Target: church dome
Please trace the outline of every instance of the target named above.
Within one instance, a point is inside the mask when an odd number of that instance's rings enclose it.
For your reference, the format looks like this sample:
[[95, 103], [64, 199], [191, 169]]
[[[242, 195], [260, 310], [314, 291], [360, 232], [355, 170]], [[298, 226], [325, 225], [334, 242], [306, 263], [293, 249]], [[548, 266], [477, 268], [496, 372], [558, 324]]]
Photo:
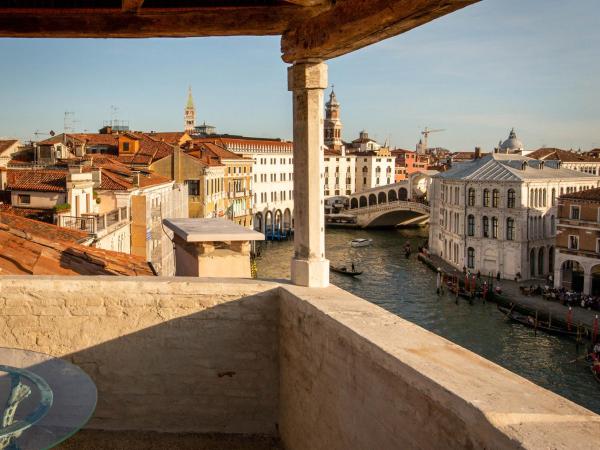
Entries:
[[508, 139], [503, 142], [500, 146], [500, 150], [507, 152], [520, 151], [524, 150], [523, 144], [517, 137], [513, 127], [510, 133]]

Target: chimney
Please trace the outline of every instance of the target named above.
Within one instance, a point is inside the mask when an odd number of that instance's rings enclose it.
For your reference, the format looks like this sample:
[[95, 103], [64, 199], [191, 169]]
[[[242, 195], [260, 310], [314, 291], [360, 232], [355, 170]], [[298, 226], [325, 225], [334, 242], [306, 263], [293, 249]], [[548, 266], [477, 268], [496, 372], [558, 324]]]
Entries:
[[94, 182], [94, 184], [96, 187], [100, 185], [102, 180], [102, 170], [100, 167], [96, 167], [92, 169], [92, 179]]
[[481, 158], [481, 148], [479, 147], [475, 147], [475, 154], [474, 158], [477, 159]]
[[134, 187], [140, 187], [140, 172], [138, 171], [132, 171], [132, 182]]
[[0, 190], [4, 190], [6, 189], [7, 181], [7, 171], [2, 169], [0, 169]]

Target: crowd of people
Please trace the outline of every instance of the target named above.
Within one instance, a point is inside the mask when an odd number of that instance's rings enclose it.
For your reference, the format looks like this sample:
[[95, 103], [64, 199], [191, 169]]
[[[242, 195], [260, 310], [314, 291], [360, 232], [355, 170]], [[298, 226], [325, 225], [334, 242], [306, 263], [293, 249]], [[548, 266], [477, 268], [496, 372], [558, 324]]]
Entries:
[[571, 291], [563, 287], [559, 288], [554, 288], [547, 285], [543, 287], [539, 285], [531, 285], [528, 287], [521, 286], [521, 292], [527, 295], [542, 295], [546, 300], [557, 301], [564, 305], [573, 307], [575, 306], [587, 309], [591, 309], [600, 311], [600, 297], [583, 294], [579, 292]]

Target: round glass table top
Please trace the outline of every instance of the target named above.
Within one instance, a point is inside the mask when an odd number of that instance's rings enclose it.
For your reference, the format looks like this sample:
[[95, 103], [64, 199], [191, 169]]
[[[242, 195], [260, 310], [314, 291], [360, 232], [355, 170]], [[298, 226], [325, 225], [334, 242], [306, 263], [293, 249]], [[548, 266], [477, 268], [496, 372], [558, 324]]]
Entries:
[[78, 367], [64, 360], [40, 353], [25, 350], [0, 347], [0, 450], [32, 450], [49, 449], [71, 436], [87, 423], [96, 408], [97, 393], [95, 385], [88, 375]]

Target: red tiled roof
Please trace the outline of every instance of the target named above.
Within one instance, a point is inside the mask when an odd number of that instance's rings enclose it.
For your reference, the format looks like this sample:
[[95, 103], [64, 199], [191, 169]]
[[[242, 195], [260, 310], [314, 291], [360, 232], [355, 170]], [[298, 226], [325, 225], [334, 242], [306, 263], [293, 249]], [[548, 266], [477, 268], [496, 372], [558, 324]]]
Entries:
[[[0, 267], [0, 275], [126, 275], [130, 276], [147, 275], [154, 275], [149, 265], [142, 257], [84, 246], [74, 242], [71, 236], [66, 236], [64, 231], [53, 225], [22, 218], [3, 218], [9, 214], [0, 213]], [[4, 219], [11, 223], [4, 223]]]
[[185, 153], [196, 158], [202, 163], [209, 166], [219, 166], [223, 167], [224, 165], [219, 161], [218, 157], [209, 155], [205, 152], [198, 150], [192, 150]]
[[179, 145], [180, 141], [185, 137], [189, 137], [186, 132], [152, 132], [148, 133], [144, 133], [151, 137], [160, 140], [172, 145]]
[[36, 220], [29, 219], [15, 213], [15, 208], [10, 208], [0, 213], [0, 223], [28, 234], [43, 236], [48, 239], [54, 241], [58, 240], [68, 242], [79, 243], [89, 239], [88, 233], [82, 231], [56, 226]]
[[174, 146], [153, 137], [147, 134], [129, 132], [124, 134], [124, 135], [134, 139], [139, 140], [139, 150], [133, 155], [120, 155], [118, 158], [119, 161], [126, 164], [141, 165], [149, 166], [153, 162], [161, 159], [172, 154], [174, 150]]
[[585, 154], [580, 154], [570, 151], [560, 149], [556, 148], [541, 148], [527, 155], [527, 156], [531, 158], [542, 160], [559, 160], [565, 162], [598, 162], [598, 158], [593, 158]]
[[[102, 169], [101, 182], [99, 189], [108, 190], [127, 190], [135, 188], [132, 181], [134, 170], [116, 159], [106, 155], [89, 155], [85, 158], [90, 161], [92, 165], [85, 170], [92, 170], [93, 167], [98, 167]], [[140, 171], [140, 187], [147, 187], [170, 182], [170, 179], [147, 171]]]
[[244, 160], [250, 162], [252, 161], [244, 157], [228, 150], [223, 147], [211, 142], [201, 142], [193, 146], [193, 150], [198, 150], [211, 156], [215, 156], [220, 160]]
[[217, 137], [195, 138], [194, 143], [211, 142], [225, 148], [232, 147], [260, 148], [269, 147], [276, 147], [291, 151], [293, 148], [293, 143], [288, 141], [265, 139], [255, 138], [257, 139], [250, 138], [226, 137], [221, 136]]
[[596, 202], [600, 202], [600, 188], [591, 189], [570, 193], [564, 194], [559, 197], [562, 199], [590, 200]]
[[66, 192], [66, 180], [67, 172], [60, 170], [7, 170], [7, 190], [37, 191], [40, 192]]
[[86, 143], [86, 145], [91, 146], [103, 145], [118, 147], [118, 134], [87, 133], [85, 134], [76, 134], [70, 135]]

